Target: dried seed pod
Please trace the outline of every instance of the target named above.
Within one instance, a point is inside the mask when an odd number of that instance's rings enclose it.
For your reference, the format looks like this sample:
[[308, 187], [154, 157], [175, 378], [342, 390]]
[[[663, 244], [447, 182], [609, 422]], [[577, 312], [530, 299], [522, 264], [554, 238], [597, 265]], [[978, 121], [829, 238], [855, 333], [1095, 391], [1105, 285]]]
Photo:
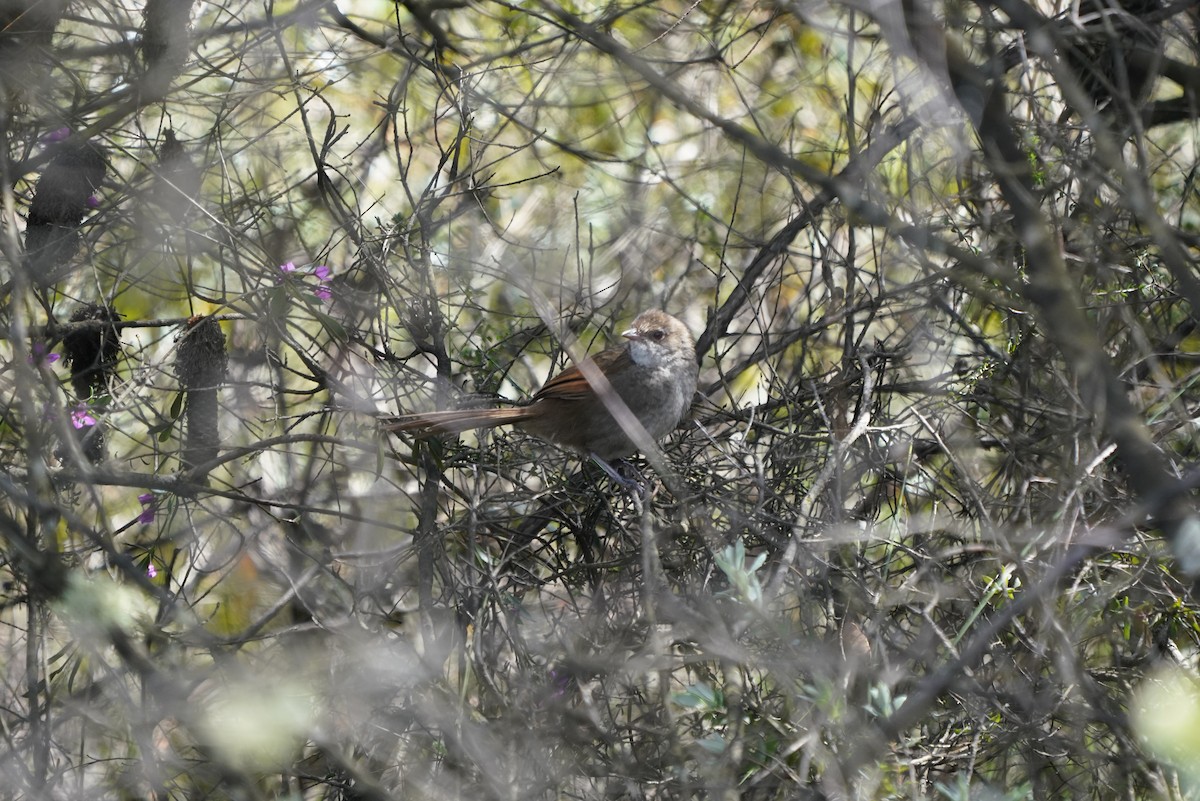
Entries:
[[142, 56], [148, 73], [162, 70], [165, 74], [154, 78], [166, 85], [186, 62], [189, 46], [189, 27], [194, 0], [147, 0], [144, 11], [141, 44]]
[[66, 364], [70, 367], [72, 387], [81, 404], [90, 404], [73, 412], [72, 419], [83, 455], [93, 463], [100, 463], [106, 456], [106, 435], [103, 425], [87, 409], [96, 412], [103, 412], [109, 384], [121, 355], [120, 333], [113, 324], [121, 318], [114, 307], [98, 304], [86, 304], [75, 310], [70, 319], [72, 323], [96, 321], [108, 324], [97, 327], [71, 331], [63, 337], [63, 348]]
[[47, 74], [52, 64], [58, 63], [59, 58], [52, 55], [52, 38], [68, 4], [67, 0], [0, 0], [0, 93], [9, 109], [24, 111], [29, 98], [37, 97], [47, 84]]
[[1163, 50], [1165, 37], [1164, 22], [1165, 3], [1160, 0], [1080, 0], [1078, 11], [1078, 25], [1065, 30], [1062, 52], [1063, 60], [1097, 108], [1109, 107], [1118, 98], [1124, 101], [1124, 107], [1115, 109], [1117, 113], [1141, 107], [1147, 99], [1157, 74], [1157, 61]]
[[[114, 325], [105, 325], [100, 327], [72, 331], [63, 337], [63, 349], [66, 362], [71, 369], [72, 383], [76, 395], [82, 402], [105, 393], [109, 379], [112, 375], [121, 355], [120, 333]], [[76, 309], [69, 319], [73, 323], [95, 321], [114, 323], [122, 318], [114, 307], [100, 304], [86, 304]]]
[[106, 447], [107, 439], [105, 426], [102, 421], [96, 420], [93, 424], [80, 427], [76, 431], [79, 441], [81, 451], [86, 459], [93, 464], [99, 464], [105, 460], [107, 453]]
[[47, 286], [58, 280], [81, 243], [80, 227], [88, 208], [89, 199], [105, 178], [107, 163], [103, 151], [91, 142], [63, 143], [40, 177], [30, 207], [25, 234], [26, 264], [31, 280], [39, 286]]
[[226, 339], [216, 319], [210, 316], [198, 316], [190, 319], [180, 339], [174, 368], [184, 391], [186, 437], [182, 460], [186, 470], [216, 459], [219, 451], [218, 425], [219, 413], [217, 390], [224, 383], [227, 369]]
[[[69, 410], [69, 425], [68, 430], [72, 431], [80, 451], [86, 460], [94, 464], [102, 462], [106, 455], [106, 431], [103, 421], [97, 418], [94, 413], [100, 410], [82, 403]], [[60, 443], [54, 452], [55, 456], [65, 463], [73, 463], [73, 450]]]
[[168, 129], [163, 132], [163, 140], [158, 152], [158, 164], [148, 200], [152, 207], [163, 211], [177, 223], [183, 220], [195, 206], [201, 183], [201, 172], [176, 137], [173, 130]]

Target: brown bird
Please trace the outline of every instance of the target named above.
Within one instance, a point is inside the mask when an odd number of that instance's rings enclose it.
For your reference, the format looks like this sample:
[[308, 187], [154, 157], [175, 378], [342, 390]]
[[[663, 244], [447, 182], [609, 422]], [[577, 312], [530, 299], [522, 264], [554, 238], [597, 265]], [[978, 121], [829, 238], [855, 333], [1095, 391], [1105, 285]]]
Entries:
[[629, 482], [608, 463], [635, 453], [640, 436], [632, 422], [638, 422], [650, 439], [657, 441], [674, 429], [690, 408], [697, 385], [698, 369], [693, 338], [682, 322], [664, 312], [653, 309], [640, 314], [623, 334], [629, 341], [602, 351], [552, 378], [524, 404], [509, 408], [449, 410], [391, 418], [384, 425], [385, 431], [439, 434], [510, 424], [541, 439], [592, 457], [612, 479], [628, 487]]

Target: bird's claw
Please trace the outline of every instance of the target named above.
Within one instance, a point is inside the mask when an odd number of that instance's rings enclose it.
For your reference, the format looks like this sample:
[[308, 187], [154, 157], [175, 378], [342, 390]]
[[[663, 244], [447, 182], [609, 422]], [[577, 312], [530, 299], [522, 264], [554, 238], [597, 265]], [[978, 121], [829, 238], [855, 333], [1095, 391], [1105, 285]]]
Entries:
[[[621, 488], [640, 499], [644, 499], [647, 493], [647, 489], [644, 477], [640, 473], [631, 463], [626, 460], [622, 459], [612, 464], [592, 454], [592, 459], [605, 473], [611, 479]], [[624, 474], [629, 473], [633, 475]]]

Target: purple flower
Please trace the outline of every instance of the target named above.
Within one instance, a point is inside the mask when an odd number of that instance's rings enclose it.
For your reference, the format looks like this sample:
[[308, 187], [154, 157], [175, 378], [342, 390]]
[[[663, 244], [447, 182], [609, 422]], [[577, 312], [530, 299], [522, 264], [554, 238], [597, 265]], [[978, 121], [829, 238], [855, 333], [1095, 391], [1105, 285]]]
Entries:
[[42, 144], [51, 144], [63, 141], [69, 137], [71, 133], [71, 128], [65, 126], [50, 132], [42, 137]]
[[149, 563], [147, 567], [146, 573], [149, 579], [153, 579], [157, 577], [158, 571], [153, 563]]
[[551, 667], [548, 672], [551, 687], [550, 698], [556, 700], [563, 699], [574, 683], [574, 679], [570, 672], [556, 667]]
[[[333, 269], [326, 265], [317, 265], [307, 274], [301, 276], [301, 280], [305, 280], [312, 276], [320, 283], [312, 290], [314, 295], [321, 300], [329, 300], [332, 296], [332, 291], [330, 286], [327, 282], [333, 273]], [[279, 269], [282, 274], [279, 279], [280, 284], [289, 274], [297, 272], [297, 266], [290, 261], [280, 265]]]
[[91, 414], [86, 404], [81, 404], [71, 411], [71, 421], [74, 428], [80, 429], [97, 425], [97, 421]]
[[[153, 522], [155, 518], [155, 495], [152, 493], [145, 493], [138, 496], [138, 501], [144, 507], [138, 518], [138, 522], [147, 524]], [[153, 564], [150, 569], [153, 570]]]
[[100, 207], [100, 201], [98, 197], [94, 194], [89, 196], [85, 202], [88, 207], [94, 209]]
[[43, 342], [33, 342], [31, 349], [31, 353], [28, 359], [29, 363], [35, 365], [52, 364], [61, 358], [60, 354], [49, 351], [48, 346]]

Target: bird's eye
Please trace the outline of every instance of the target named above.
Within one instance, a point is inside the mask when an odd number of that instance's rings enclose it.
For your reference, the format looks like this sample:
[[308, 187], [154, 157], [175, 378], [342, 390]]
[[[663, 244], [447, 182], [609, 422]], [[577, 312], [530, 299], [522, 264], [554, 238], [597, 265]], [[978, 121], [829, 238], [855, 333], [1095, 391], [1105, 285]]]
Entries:
[[659, 329], [655, 329], [648, 333], [649, 338], [655, 341], [661, 341], [665, 335], [665, 331]]

